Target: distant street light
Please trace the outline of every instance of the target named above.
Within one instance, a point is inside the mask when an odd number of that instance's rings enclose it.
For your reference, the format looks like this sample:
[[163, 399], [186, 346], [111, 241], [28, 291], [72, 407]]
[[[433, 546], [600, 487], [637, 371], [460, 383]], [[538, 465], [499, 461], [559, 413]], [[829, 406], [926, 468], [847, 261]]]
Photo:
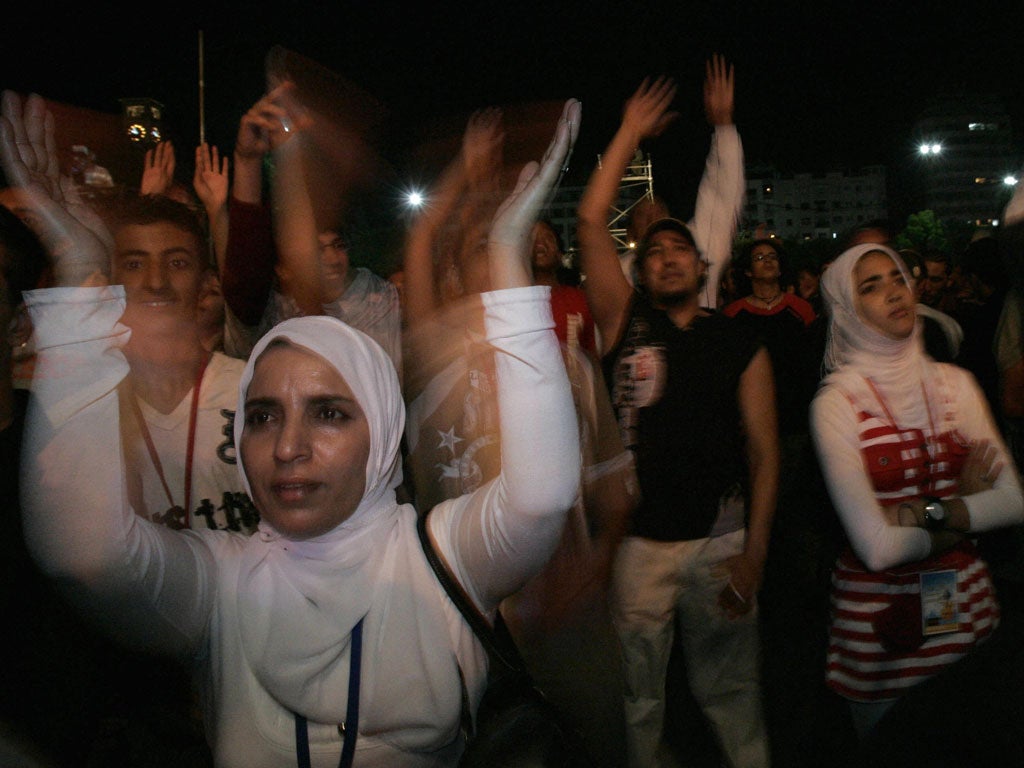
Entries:
[[1003, 180], [1004, 185], [1010, 186], [1014, 186], [1018, 183], [1018, 179], [1012, 175], [1007, 175]]
[[919, 151], [921, 155], [939, 155], [942, 151], [942, 145], [938, 143], [922, 143], [919, 147]]
[[406, 204], [411, 208], [417, 209], [423, 206], [425, 201], [423, 194], [416, 190], [411, 190], [406, 195]]

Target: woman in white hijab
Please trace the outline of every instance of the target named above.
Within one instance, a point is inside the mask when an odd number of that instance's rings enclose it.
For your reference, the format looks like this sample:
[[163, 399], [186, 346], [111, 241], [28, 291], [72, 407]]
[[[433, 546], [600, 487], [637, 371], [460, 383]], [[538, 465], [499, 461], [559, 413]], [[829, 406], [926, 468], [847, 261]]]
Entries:
[[[174, 531], [139, 518], [124, 499], [124, 464], [118, 452], [117, 387], [127, 367], [121, 350], [128, 332], [117, 322], [125, 303], [120, 286], [57, 288], [28, 294], [40, 344], [38, 387], [30, 415], [24, 472], [26, 535], [35, 558], [89, 614], [130, 643], [183, 656], [192, 666], [202, 687], [208, 738], [218, 767], [337, 766], [342, 752], [353, 752], [355, 766], [455, 766], [463, 747], [463, 714], [474, 711], [486, 683], [487, 655], [434, 576], [418, 541], [414, 508], [396, 503], [404, 409], [394, 366], [377, 343], [333, 318], [311, 317], [285, 321], [258, 342], [242, 376], [234, 433], [242, 478], [261, 515], [260, 531], [251, 537], [226, 532]], [[427, 523], [437, 548], [477, 606], [488, 615], [541, 568], [557, 544], [580, 477], [578, 434], [569, 386], [553, 327], [547, 289], [531, 285], [527, 243], [537, 212], [558, 178], [580, 125], [580, 103], [568, 101], [544, 160], [528, 164], [490, 227], [488, 254], [493, 290], [483, 295], [487, 340], [495, 348], [503, 462], [501, 475], [474, 493], [437, 505]], [[41, 120], [11, 131], [21, 116], [5, 103], [4, 160], [8, 170], [17, 137], [39, 144], [40, 158], [47, 156]], [[25, 111], [36, 115], [41, 105], [31, 101]]]
[[827, 269], [820, 284], [831, 320], [824, 364], [828, 373], [811, 407], [812, 433], [830, 493], [849, 542], [833, 573], [833, 611], [827, 660], [827, 684], [849, 701], [858, 735], [866, 738], [882, 715], [908, 690], [954, 663], [988, 638], [999, 624], [999, 609], [988, 570], [971, 540], [976, 533], [1024, 521], [1024, 501], [1019, 480], [978, 386], [969, 373], [955, 366], [936, 363], [924, 354], [908, 273], [898, 255], [886, 246], [865, 243], [846, 250]]

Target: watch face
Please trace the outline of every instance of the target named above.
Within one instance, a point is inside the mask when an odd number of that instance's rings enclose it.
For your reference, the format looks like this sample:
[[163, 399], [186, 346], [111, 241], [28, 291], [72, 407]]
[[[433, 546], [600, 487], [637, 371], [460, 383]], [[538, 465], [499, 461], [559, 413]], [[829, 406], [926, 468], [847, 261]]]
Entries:
[[936, 527], [944, 524], [946, 517], [946, 511], [944, 506], [941, 502], [936, 500], [928, 503], [924, 508], [926, 523], [931, 527]]

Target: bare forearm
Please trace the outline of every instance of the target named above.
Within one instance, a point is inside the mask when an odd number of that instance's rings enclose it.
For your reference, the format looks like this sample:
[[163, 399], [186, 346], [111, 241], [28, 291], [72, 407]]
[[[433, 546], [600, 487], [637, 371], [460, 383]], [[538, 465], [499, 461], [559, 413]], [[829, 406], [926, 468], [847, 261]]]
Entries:
[[750, 468], [750, 482], [751, 486], [750, 503], [745, 550], [747, 554], [763, 563], [767, 555], [771, 530], [777, 502], [779, 466], [777, 451], [772, 459], [760, 461]]
[[594, 170], [579, 205], [577, 231], [580, 248], [581, 268], [587, 277], [584, 286], [594, 319], [599, 329], [606, 349], [614, 347], [622, 330], [631, 294], [631, 288], [622, 272], [615, 243], [608, 228], [609, 213], [617, 198], [621, 178], [640, 139], [635, 132], [623, 126], [616, 134], [603, 156], [601, 165]]
[[314, 315], [323, 312], [320, 289], [322, 278], [319, 260], [319, 245], [314, 211], [298, 143], [293, 140], [274, 151], [277, 167], [273, 186], [275, 234], [278, 257], [278, 273], [283, 291], [296, 302], [303, 314]]
[[232, 195], [240, 201], [252, 204], [262, 204], [262, 158], [246, 156], [234, 153], [234, 177], [232, 185]]

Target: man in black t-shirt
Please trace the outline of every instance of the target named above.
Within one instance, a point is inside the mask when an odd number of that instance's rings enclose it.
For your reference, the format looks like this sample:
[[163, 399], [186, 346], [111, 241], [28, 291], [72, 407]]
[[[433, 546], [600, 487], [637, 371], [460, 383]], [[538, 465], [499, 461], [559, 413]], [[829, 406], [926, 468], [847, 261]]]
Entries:
[[733, 765], [768, 765], [759, 680], [759, 646], [756, 601], [766, 556], [778, 480], [778, 449], [772, 373], [766, 352], [728, 318], [699, 309], [698, 298], [705, 267], [684, 224], [668, 218], [652, 225], [638, 252], [642, 290], [631, 296], [622, 332], [606, 357], [612, 396], [625, 438], [636, 454], [641, 500], [616, 560], [612, 609], [626, 662], [627, 712], [633, 764], [655, 764], [664, 710], [665, 675], [675, 632], [685, 655], [691, 689]]
[[[635, 768], [658, 765], [665, 709], [665, 682], [675, 632], [684, 654], [692, 693], [714, 729], [729, 764], [756, 767], [770, 764], [761, 700], [757, 603], [778, 489], [779, 450], [773, 374], [768, 354], [728, 319], [702, 309], [700, 299], [709, 268], [688, 225], [667, 217], [650, 224], [636, 253], [637, 290], [625, 278], [607, 224], [623, 170], [641, 141], [658, 135], [672, 119], [673, 83], [661, 80], [645, 84], [626, 102], [620, 127], [592, 175], [578, 209], [578, 231], [585, 291], [600, 335], [609, 384], [625, 442], [636, 454], [641, 501], [615, 559], [611, 608], [624, 655], [629, 764]], [[704, 91], [705, 113], [716, 132], [732, 130], [733, 72], [717, 55], [708, 64]], [[717, 238], [734, 238], [735, 230], [715, 232]]]

